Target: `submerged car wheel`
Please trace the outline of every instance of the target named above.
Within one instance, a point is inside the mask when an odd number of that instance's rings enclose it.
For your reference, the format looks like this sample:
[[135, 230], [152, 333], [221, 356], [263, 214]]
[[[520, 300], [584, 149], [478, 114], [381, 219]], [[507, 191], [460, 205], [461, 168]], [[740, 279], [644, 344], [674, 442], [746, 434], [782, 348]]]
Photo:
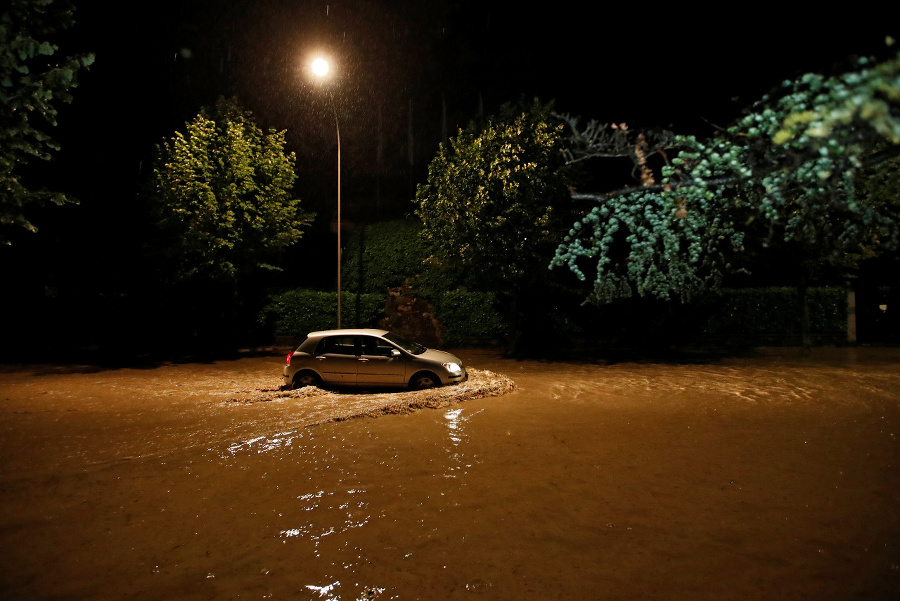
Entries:
[[410, 388], [417, 390], [429, 389], [440, 385], [440, 383], [436, 376], [427, 372], [423, 372], [415, 375], [410, 381]]
[[321, 385], [321, 378], [313, 372], [307, 371], [303, 371], [295, 375], [293, 379], [293, 388], [297, 389], [309, 386], [318, 387]]

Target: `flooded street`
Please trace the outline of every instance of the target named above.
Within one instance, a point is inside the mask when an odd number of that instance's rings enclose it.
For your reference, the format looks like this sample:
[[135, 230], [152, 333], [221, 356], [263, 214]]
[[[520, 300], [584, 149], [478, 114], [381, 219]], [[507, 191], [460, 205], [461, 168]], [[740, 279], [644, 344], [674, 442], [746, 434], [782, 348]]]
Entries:
[[[403, 599], [686, 599], [900, 599], [900, 349], [816, 349], [808, 358], [788, 348], [703, 364], [622, 363], [610, 365], [507, 360], [483, 351], [458, 352], [469, 367], [505, 375], [517, 385], [513, 392], [404, 413], [329, 422], [314, 398], [267, 398], [237, 403], [245, 392], [280, 385], [281, 354], [214, 363], [113, 370], [25, 367], [0, 369], [0, 599], [326, 599], [330, 600]], [[336, 412], [342, 395], [325, 395]]]

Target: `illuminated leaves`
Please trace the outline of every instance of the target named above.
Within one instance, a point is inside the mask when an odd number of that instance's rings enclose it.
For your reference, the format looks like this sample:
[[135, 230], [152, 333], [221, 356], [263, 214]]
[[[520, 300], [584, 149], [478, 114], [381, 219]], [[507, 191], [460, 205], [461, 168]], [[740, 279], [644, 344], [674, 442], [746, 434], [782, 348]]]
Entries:
[[[878, 143], [896, 150], [900, 140], [900, 57], [875, 65], [861, 60], [854, 71], [833, 78], [810, 74], [784, 84], [780, 97], [762, 99], [733, 126], [710, 140], [701, 141], [691, 136], [676, 136], [668, 143], [680, 152], [661, 169], [662, 179], [658, 185], [644, 174], [645, 186], [602, 195], [580, 195], [597, 201], [597, 206], [574, 225], [554, 256], [550, 267], [565, 266], [580, 279], [588, 280], [587, 270], [592, 268], [593, 291], [588, 299], [598, 304], [633, 295], [687, 299], [719, 286], [724, 276], [733, 270], [731, 263], [753, 236], [758, 244], [786, 244], [811, 261], [876, 245], [895, 246], [898, 238], [897, 212], [882, 204], [857, 201], [853, 177], [865, 164], [891, 157], [891, 152], [872, 154]], [[583, 134], [575, 130], [572, 160], [603, 155], [604, 149], [596, 146], [595, 137], [578, 143]]]
[[265, 134], [234, 102], [220, 99], [216, 114], [208, 118], [203, 112], [187, 125], [185, 133], [177, 132], [161, 146], [154, 176], [161, 221], [174, 240], [171, 252], [179, 261], [181, 277], [192, 277], [201, 274], [216, 278], [234, 279], [256, 268], [273, 268], [269, 263], [275, 254], [300, 239], [303, 227], [311, 222], [312, 216], [300, 210], [300, 200], [292, 196], [295, 156], [284, 152], [285, 133], [272, 130]]
[[536, 103], [532, 108], [517, 112], [509, 109], [501, 118], [492, 119], [482, 131], [462, 130], [447, 145], [443, 145], [429, 167], [428, 182], [418, 188], [416, 200], [419, 206], [417, 213], [423, 223], [423, 234], [433, 253], [431, 261], [440, 265], [464, 270], [472, 281], [511, 284], [522, 280], [535, 264], [542, 245], [553, 237], [560, 206], [567, 198], [564, 179], [558, 170], [562, 165], [561, 127], [550, 124], [547, 108]]

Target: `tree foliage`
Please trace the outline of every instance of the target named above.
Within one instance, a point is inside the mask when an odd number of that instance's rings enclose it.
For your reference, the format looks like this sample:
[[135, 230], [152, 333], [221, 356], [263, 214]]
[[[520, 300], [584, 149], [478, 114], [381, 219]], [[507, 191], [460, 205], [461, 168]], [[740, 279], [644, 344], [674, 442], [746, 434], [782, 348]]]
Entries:
[[547, 106], [536, 101], [524, 110], [506, 106], [499, 117], [490, 119], [481, 132], [471, 128], [461, 131], [447, 144], [443, 144], [430, 165], [427, 183], [419, 186], [416, 197], [418, 215], [423, 222], [423, 235], [431, 251], [430, 261], [446, 268], [463, 270], [473, 284], [508, 291], [521, 283], [542, 260], [547, 241], [554, 242], [559, 220], [567, 216], [568, 190], [561, 169], [563, 165], [561, 126], [553, 123]]
[[285, 154], [285, 132], [272, 130], [265, 133], [253, 122], [250, 113], [242, 110], [233, 100], [220, 99], [214, 111], [204, 110], [186, 125], [186, 132], [177, 132], [159, 148], [159, 156], [154, 171], [155, 188], [162, 226], [171, 236], [169, 251], [178, 261], [178, 273], [181, 278], [203, 277], [233, 281], [258, 268], [271, 269], [278, 253], [301, 238], [303, 228], [314, 218], [300, 209], [300, 200], [293, 196], [295, 154]]
[[[858, 202], [874, 209], [880, 214], [885, 215], [894, 220], [900, 221], [900, 157], [894, 157], [887, 160], [875, 162], [871, 165], [867, 166], [856, 173], [854, 185], [855, 192]], [[890, 147], [886, 144], [876, 149], [876, 154], [886, 151]]]
[[[898, 237], [897, 216], [876, 203], [861, 202], [855, 193], [854, 178], [861, 168], [893, 156], [900, 147], [900, 56], [881, 63], [861, 60], [847, 73], [831, 77], [809, 74], [783, 84], [777, 92], [762, 98], [732, 126], [706, 141], [692, 136], [674, 136], [663, 145], [675, 156], [670, 161], [665, 151], [660, 181], [603, 195], [575, 195], [596, 202], [591, 211], [574, 224], [552, 260], [551, 267], [566, 266], [582, 280], [588, 279], [587, 270], [593, 268], [593, 288], [588, 300], [600, 304], [633, 294], [685, 301], [705, 291], [719, 287], [725, 275], [733, 271], [733, 261], [752, 244], [782, 244], [803, 255], [819, 259], [875, 245], [896, 246]], [[579, 130], [575, 120], [569, 119], [574, 131], [569, 144], [584, 156], [599, 149], [590, 147], [589, 129]], [[873, 151], [881, 144], [887, 149], [879, 153]]]
[[52, 151], [60, 148], [45, 131], [47, 127], [57, 125], [58, 102], [70, 103], [72, 99], [70, 90], [78, 85], [77, 73], [93, 64], [93, 54], [64, 57], [58, 54], [59, 47], [48, 40], [56, 33], [74, 24], [72, 5], [59, 0], [11, 0], [0, 16], [0, 224], [18, 226], [36, 232], [35, 227], [26, 216], [26, 207], [49, 200], [58, 205], [76, 201], [65, 194], [35, 187], [23, 181], [22, 169], [31, 159], [50, 160]]

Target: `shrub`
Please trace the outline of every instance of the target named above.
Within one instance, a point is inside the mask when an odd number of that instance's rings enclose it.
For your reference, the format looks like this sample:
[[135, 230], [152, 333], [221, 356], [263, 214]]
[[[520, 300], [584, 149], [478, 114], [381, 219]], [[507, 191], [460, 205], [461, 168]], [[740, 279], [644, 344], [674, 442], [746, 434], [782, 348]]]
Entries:
[[[796, 344], [801, 332], [799, 305], [796, 288], [782, 287], [745, 289], [725, 289], [719, 301], [710, 303], [710, 313], [705, 330], [707, 334], [736, 341], [742, 339], [750, 343], [783, 344]], [[824, 287], [808, 289], [808, 300], [811, 332], [819, 338], [840, 339], [846, 331], [847, 317], [847, 292], [844, 288]]]
[[427, 255], [420, 237], [421, 223], [417, 220], [396, 220], [392, 221], [362, 225], [355, 230], [347, 233], [345, 237], [345, 248], [342, 254], [342, 277], [348, 291], [357, 292], [384, 294], [387, 289], [402, 285], [406, 280], [420, 274], [426, 267], [423, 262]]
[[450, 291], [441, 295], [436, 311], [436, 315], [441, 324], [444, 344], [448, 346], [458, 346], [471, 344], [479, 339], [495, 339], [505, 335], [504, 323], [496, 307], [496, 295], [491, 292], [478, 292]]
[[[260, 317], [262, 323], [272, 329], [273, 334], [277, 336], [302, 336], [311, 331], [337, 328], [336, 309], [336, 293], [299, 289], [292, 289], [271, 296]], [[342, 291], [341, 302], [342, 327], [375, 327], [384, 313], [384, 294], [354, 294]]]

